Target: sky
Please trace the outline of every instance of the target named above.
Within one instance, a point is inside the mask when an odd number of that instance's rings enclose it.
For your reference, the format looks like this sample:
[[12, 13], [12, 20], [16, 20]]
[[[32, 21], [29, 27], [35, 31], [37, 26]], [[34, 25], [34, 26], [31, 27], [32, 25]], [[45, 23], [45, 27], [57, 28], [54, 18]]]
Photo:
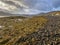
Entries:
[[4, 11], [9, 13], [16, 14], [35, 14], [45, 12], [56, 11], [60, 11], [60, 0], [0, 0], [0, 11], [3, 11], [4, 13]]
[[[39, 9], [37, 10], [47, 11], [56, 10], [60, 10], [60, 0], [29, 0], [27, 4], [32, 8]], [[26, 0], [26, 2], [27, 2], [27, 1]]]

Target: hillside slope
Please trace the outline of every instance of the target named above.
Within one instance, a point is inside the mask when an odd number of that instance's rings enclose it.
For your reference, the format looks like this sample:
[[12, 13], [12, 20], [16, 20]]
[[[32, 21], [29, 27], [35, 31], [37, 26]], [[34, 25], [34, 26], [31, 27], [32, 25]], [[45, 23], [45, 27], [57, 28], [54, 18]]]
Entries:
[[37, 17], [33, 18], [35, 17], [31, 18], [23, 18], [19, 17], [21, 18], [17, 17], [19, 18], [15, 17], [8, 17], [10, 18], [6, 17], [4, 18], [0, 18], [0, 45], [15, 45], [16, 42], [17, 44], [17, 42], [20, 38], [25, 37], [29, 34], [34, 33], [32, 32], [37, 32], [40, 27], [40, 29], [45, 27], [43, 26], [46, 24], [47, 20], [45, 17], [41, 16], [42, 17]]
[[13, 17], [7, 18], [8, 17], [2, 18], [0, 18], [0, 45], [59, 45], [60, 43], [60, 16], [35, 16], [31, 18], [23, 18], [19, 17], [21, 18], [17, 17], [18, 18], [14, 17], [16, 18]]

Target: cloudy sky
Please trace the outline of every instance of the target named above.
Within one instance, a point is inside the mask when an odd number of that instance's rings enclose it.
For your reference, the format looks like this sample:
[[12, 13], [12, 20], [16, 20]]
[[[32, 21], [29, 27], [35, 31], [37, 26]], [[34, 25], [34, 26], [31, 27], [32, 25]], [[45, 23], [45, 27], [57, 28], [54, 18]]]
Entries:
[[[55, 11], [60, 11], [60, 0], [0, 0], [0, 12], [2, 10], [3, 11], [17, 14], [22, 14], [20, 13], [25, 14], [31, 14], [44, 12]], [[12, 9], [12, 7], [13, 7], [13, 8]]]
[[32, 8], [34, 8], [40, 10], [47, 11], [56, 10], [60, 10], [60, 0], [27, 0], [25, 1], [29, 3], [27, 3], [29, 7], [30, 6]]

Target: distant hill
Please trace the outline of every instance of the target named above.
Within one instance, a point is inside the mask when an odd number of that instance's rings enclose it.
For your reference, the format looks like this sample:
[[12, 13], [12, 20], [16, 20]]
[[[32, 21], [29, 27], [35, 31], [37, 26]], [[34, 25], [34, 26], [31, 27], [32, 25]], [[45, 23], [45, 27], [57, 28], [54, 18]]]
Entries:
[[59, 16], [60, 15], [60, 11], [54, 11], [52, 12], [46, 13], [51, 15], [54, 16]]
[[53, 12], [43, 13], [38, 14], [38, 16], [43, 16], [41, 15], [46, 16], [60, 16], [60, 11], [51, 11]]
[[54, 11], [46, 13], [34, 14], [35, 15], [30, 14], [32, 15], [28, 14], [12, 14], [4, 12], [1, 12], [0, 10], [0, 16], [22, 16], [27, 17], [38, 16], [60, 16], [60, 11]]

